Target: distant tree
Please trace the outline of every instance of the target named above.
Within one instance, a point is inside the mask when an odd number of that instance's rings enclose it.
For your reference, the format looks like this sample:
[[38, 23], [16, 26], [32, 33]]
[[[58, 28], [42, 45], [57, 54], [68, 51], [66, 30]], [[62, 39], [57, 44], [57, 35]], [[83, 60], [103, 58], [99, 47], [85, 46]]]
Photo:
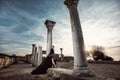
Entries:
[[16, 54], [13, 54], [12, 57], [16, 58], [17, 57]]
[[104, 48], [100, 46], [94, 46], [96, 45], [92, 46], [92, 51], [91, 52], [92, 56], [95, 61], [102, 60], [106, 59], [105, 58], [105, 56], [103, 52], [104, 52]]
[[100, 46], [93, 46], [93, 50], [91, 54], [92, 54], [94, 60], [96, 61], [100, 60], [105, 61], [111, 61], [115, 60], [111, 57], [105, 55], [104, 52], [104, 47]]
[[113, 61], [114, 59], [112, 57], [106, 56], [105, 59], [105, 61]]
[[14, 59], [15, 60], [13, 64], [15, 64], [19, 61], [17, 61], [17, 56], [18, 55], [14, 54], [12, 56]]
[[101, 60], [105, 60], [105, 56], [103, 52], [99, 51], [94, 51], [94, 53], [92, 55], [94, 60], [96, 61]]

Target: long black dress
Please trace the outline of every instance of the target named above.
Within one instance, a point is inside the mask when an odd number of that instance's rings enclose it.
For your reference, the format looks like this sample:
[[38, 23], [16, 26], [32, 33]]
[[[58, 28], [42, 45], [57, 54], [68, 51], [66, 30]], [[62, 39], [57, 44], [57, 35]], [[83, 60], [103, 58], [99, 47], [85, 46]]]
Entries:
[[41, 74], [45, 74], [47, 71], [47, 69], [52, 67], [52, 57], [49, 56], [43, 60], [39, 67], [38, 67], [34, 70], [30, 73], [34, 75]]

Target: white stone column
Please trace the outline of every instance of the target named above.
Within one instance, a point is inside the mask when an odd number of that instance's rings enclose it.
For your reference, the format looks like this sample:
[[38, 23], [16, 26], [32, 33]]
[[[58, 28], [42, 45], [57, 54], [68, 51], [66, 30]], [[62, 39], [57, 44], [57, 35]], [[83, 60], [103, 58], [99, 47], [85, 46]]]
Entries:
[[35, 50], [36, 44], [32, 44], [32, 54], [31, 59], [31, 63], [34, 64], [34, 62]]
[[78, 11], [77, 9], [77, 5], [79, 0], [65, 0], [64, 4], [68, 7], [70, 15], [71, 24], [71, 28], [72, 34], [73, 44], [74, 58], [74, 67], [73, 71], [74, 75], [84, 76], [87, 75], [93, 75], [93, 73], [91, 69], [89, 68], [86, 58], [84, 48], [84, 42], [83, 35], [80, 22], [79, 17]]
[[56, 22], [50, 20], [46, 20], [45, 24], [47, 29], [47, 44], [46, 55], [47, 57], [50, 52], [52, 45], [52, 30]]
[[37, 56], [38, 58], [37, 51], [37, 47], [35, 47], [35, 52], [34, 61], [34, 65], [37, 66]]
[[38, 60], [37, 65], [40, 65], [42, 61], [42, 46], [38, 46], [38, 58], [37, 62]]
[[62, 52], [63, 48], [60, 48], [61, 53], [62, 55]]
[[63, 48], [60, 48], [61, 54], [61, 61], [63, 61], [64, 57], [62, 50], [63, 52]]

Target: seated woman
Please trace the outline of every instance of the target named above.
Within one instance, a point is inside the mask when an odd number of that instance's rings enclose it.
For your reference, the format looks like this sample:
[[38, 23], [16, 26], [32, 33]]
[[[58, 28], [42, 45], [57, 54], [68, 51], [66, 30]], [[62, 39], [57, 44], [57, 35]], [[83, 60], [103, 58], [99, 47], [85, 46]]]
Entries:
[[54, 56], [55, 54], [51, 52], [50, 52], [48, 56], [47, 55], [47, 59], [46, 57], [42, 62], [39, 67], [38, 67], [34, 70], [31, 72], [31, 74], [36, 75], [41, 74], [45, 74], [46, 73], [48, 68], [56, 67], [56, 64], [54, 60]]

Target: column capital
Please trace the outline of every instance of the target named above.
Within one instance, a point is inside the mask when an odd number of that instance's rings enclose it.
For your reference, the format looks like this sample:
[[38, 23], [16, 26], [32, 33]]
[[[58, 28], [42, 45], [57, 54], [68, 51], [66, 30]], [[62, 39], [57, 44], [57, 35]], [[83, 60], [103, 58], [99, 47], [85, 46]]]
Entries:
[[42, 46], [38, 46], [38, 49], [42, 49]]
[[46, 20], [45, 23], [46, 27], [49, 29], [53, 29], [53, 28], [56, 23], [56, 22], [50, 20]]
[[33, 47], [37, 46], [35, 45], [37, 44], [32, 44]]
[[60, 48], [61, 52], [63, 49], [64, 48]]
[[73, 5], [77, 6], [79, 0], [65, 0], [64, 3], [68, 8]]

